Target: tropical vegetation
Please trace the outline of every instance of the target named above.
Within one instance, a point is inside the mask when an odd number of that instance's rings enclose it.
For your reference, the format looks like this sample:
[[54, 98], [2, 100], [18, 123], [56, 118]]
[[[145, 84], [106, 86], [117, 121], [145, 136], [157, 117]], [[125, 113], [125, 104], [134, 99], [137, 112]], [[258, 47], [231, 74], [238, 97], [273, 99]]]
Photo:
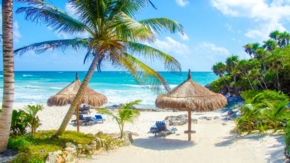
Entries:
[[289, 43], [290, 39], [290, 33], [285, 31], [283, 32], [276, 30], [269, 34], [270, 39], [263, 41], [263, 44], [257, 43], [247, 44], [243, 46], [245, 51], [250, 57], [250, 59], [239, 59], [238, 56], [234, 55], [226, 59], [225, 63], [220, 62], [213, 65], [212, 69], [215, 74], [221, 77], [210, 84], [210, 87], [213, 91], [218, 92], [232, 96], [237, 96], [241, 95], [245, 101], [244, 105], [240, 108], [241, 116], [235, 120], [236, 126], [234, 130], [239, 134], [245, 133], [250, 134], [254, 131], [260, 133], [265, 133], [269, 130], [275, 131], [281, 131], [285, 133], [285, 139], [286, 145], [285, 152], [285, 156], [290, 159], [290, 118], [289, 101], [290, 89], [289, 85], [290, 81], [290, 55], [289, 53], [290, 47]]
[[290, 111], [287, 106], [289, 102], [289, 97], [281, 92], [277, 92], [272, 90], [267, 90], [256, 92], [252, 90], [247, 90], [249, 91], [245, 91], [241, 94], [244, 100], [245, 98], [245, 103], [240, 109], [242, 116], [236, 119], [236, 126], [235, 130], [238, 134], [242, 134], [246, 132], [249, 134], [253, 131], [257, 131], [260, 133], [264, 133], [268, 130], [272, 130], [274, 133], [278, 130], [284, 131], [287, 121], [290, 120]]
[[44, 22], [55, 31], [67, 33], [73, 35], [86, 33], [90, 37], [46, 41], [26, 46], [15, 50], [15, 54], [21, 55], [30, 50], [34, 50], [38, 52], [43, 52], [49, 49], [59, 49], [63, 50], [72, 49], [77, 50], [84, 49], [87, 51], [84, 55], [84, 62], [88, 61], [88, 59], [92, 59], [90, 67], [74, 100], [71, 105], [69, 110], [55, 136], [61, 135], [64, 131], [71, 118], [74, 111], [79, 105], [85, 90], [95, 70], [101, 71], [103, 63], [110, 63], [116, 67], [124, 69], [130, 72], [140, 84], [148, 84], [153, 85], [153, 88], [160, 88], [156, 85], [163, 85], [165, 90], [169, 90], [169, 86], [161, 75], [137, 58], [139, 56], [142, 58], [151, 60], [158, 59], [164, 62], [165, 69], [172, 71], [181, 71], [181, 67], [178, 61], [170, 55], [148, 45], [148, 43], [153, 43], [156, 39], [156, 35], [168, 30], [172, 33], [179, 32], [183, 35], [183, 27], [176, 21], [166, 18], [152, 18], [138, 21], [133, 19], [134, 15], [147, 5], [148, 0], [84, 0], [80, 1], [76, 0], [69, 0], [68, 2], [75, 11], [75, 15], [71, 16], [57, 8], [42, 1], [27, 1], [28, 6], [22, 7], [17, 10], [17, 13], [24, 13], [26, 19], [35, 22]]
[[[212, 69], [215, 74], [220, 76], [220, 78], [210, 84], [210, 87], [213, 87], [213, 91], [220, 92], [224, 94], [236, 95], [240, 95], [242, 91], [251, 89], [254, 90], [272, 90], [281, 91], [289, 96], [290, 92], [290, 88], [288, 83], [290, 82], [290, 57], [289, 52], [290, 48], [289, 43], [289, 38], [290, 34], [286, 32], [273, 31], [269, 35], [270, 39], [263, 42], [263, 44], [257, 43], [247, 44], [243, 46], [245, 51], [250, 57], [250, 59], [241, 59], [236, 55], [231, 56], [226, 59], [225, 63], [220, 62], [215, 64]], [[218, 81], [222, 80], [223, 82]]]
[[27, 105], [29, 106], [25, 106], [24, 110], [18, 109], [20, 110], [13, 110], [12, 114], [11, 127], [11, 133], [9, 133], [13, 136], [22, 135], [29, 133], [27, 132], [27, 128], [30, 128], [30, 132], [32, 136], [36, 131], [37, 128], [41, 125], [40, 122], [39, 118], [37, 115], [37, 113], [43, 109], [43, 106], [41, 105]]
[[138, 110], [134, 109], [134, 105], [138, 105], [141, 101], [142, 100], [134, 100], [136, 101], [129, 102], [121, 106], [121, 108], [119, 108], [117, 113], [116, 115], [110, 111], [106, 109], [104, 109], [98, 110], [98, 113], [100, 113], [108, 115], [112, 117], [117, 123], [120, 130], [120, 138], [123, 138], [124, 132], [124, 126], [126, 122], [128, 122], [133, 123], [136, 117], [137, 118], [140, 114], [140, 113]]

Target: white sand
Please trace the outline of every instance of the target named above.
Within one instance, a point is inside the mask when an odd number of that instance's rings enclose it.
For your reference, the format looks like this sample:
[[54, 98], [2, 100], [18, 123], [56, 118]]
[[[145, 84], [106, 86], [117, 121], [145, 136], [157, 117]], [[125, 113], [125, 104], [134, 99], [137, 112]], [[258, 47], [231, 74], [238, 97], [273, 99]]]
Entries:
[[[221, 119], [213, 120], [198, 119], [198, 124], [192, 124], [192, 129], [196, 131], [192, 136], [192, 142], [187, 141], [189, 136], [183, 132], [187, 129], [187, 124], [180, 126], [176, 126], [178, 130], [175, 134], [168, 135], [166, 138], [156, 137], [148, 132], [151, 126], [158, 120], [164, 120], [165, 116], [187, 114], [187, 112], [142, 112], [134, 124], [125, 124], [125, 131], [130, 131], [138, 133], [139, 137], [134, 137], [134, 142], [131, 146], [118, 148], [117, 150], [105, 152], [98, 155], [94, 155], [92, 160], [88, 160], [88, 162], [117, 163], [121, 162], [132, 163], [140, 162], [161, 163], [185, 163], [189, 162], [206, 163], [262, 163], [266, 162], [273, 163], [278, 163], [287, 162], [283, 155], [284, 141], [284, 136], [254, 135], [239, 137], [230, 133], [234, 126], [234, 122], [230, 120], [225, 120], [225, 115], [218, 111], [205, 113], [192, 113], [192, 118], [198, 118], [202, 116], [213, 117], [218, 115]], [[60, 107], [49, 107], [44, 104], [44, 110], [39, 112], [38, 115], [42, 124], [38, 130], [45, 130], [58, 129], [69, 107], [70, 106]], [[109, 116], [104, 115], [105, 120], [103, 124], [98, 124], [90, 126], [81, 126], [79, 131], [86, 133], [96, 133], [100, 131], [107, 133], [115, 133], [120, 131], [117, 125]], [[22, 108], [26, 104], [19, 103], [15, 103], [14, 108], [18, 109]], [[76, 127], [69, 124], [66, 130], [76, 130]], [[92, 111], [91, 116], [97, 112]], [[74, 115], [71, 119], [75, 119]]]

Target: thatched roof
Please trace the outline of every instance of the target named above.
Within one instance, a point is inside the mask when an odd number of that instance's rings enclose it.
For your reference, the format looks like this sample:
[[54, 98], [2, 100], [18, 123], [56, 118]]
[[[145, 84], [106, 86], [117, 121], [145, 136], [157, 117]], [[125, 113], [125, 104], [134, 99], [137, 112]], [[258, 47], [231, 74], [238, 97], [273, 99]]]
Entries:
[[[63, 89], [55, 95], [50, 97], [47, 102], [48, 106], [61, 106], [72, 103], [76, 94], [77, 94], [78, 90], [79, 89], [81, 84], [80, 80], [78, 80], [78, 76], [75, 81], [74, 81], [69, 85]], [[100, 106], [106, 103], [107, 103], [107, 97], [104, 95], [99, 93], [88, 87], [87, 87], [84, 94], [83, 99], [81, 102], [82, 103], [88, 104], [94, 106]]]
[[205, 111], [210, 111], [225, 106], [227, 103], [227, 99], [221, 94], [215, 93], [195, 82], [191, 79], [190, 70], [189, 72], [188, 79], [173, 89], [173, 90], [166, 94], [159, 95], [155, 101], [155, 105], [159, 108], [168, 109], [185, 110], [192, 109], [190, 110], [195, 110], [200, 112]]

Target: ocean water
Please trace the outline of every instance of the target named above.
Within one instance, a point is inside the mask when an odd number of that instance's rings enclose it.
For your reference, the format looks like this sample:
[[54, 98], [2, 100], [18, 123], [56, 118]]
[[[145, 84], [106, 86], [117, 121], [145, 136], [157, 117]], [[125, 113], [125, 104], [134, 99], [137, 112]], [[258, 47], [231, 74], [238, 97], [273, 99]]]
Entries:
[[[135, 80], [129, 73], [120, 71], [109, 71], [107, 72], [95, 72], [89, 84], [89, 87], [102, 94], [106, 95], [108, 99], [108, 103], [103, 106], [107, 106], [124, 103], [134, 100], [140, 99], [142, 100], [141, 104], [136, 107], [149, 108], [155, 108], [155, 100], [158, 94], [145, 86], [139, 85]], [[75, 80], [76, 72], [60, 71], [55, 71], [51, 72], [45, 71], [16, 71], [15, 74], [15, 102], [34, 103], [46, 103], [49, 97], [55, 94]], [[171, 89], [175, 87], [182, 82], [187, 79], [187, 72], [183, 72], [182, 74], [178, 74], [167, 72], [160, 72], [169, 84]], [[205, 85], [209, 83], [218, 78], [214, 73], [210, 72], [192, 72], [191, 74], [194, 81], [202, 85]], [[3, 71], [0, 74], [0, 79], [1, 83], [0, 88], [0, 99], [2, 102], [3, 90]], [[85, 76], [86, 72], [78, 72], [79, 79], [82, 81]]]

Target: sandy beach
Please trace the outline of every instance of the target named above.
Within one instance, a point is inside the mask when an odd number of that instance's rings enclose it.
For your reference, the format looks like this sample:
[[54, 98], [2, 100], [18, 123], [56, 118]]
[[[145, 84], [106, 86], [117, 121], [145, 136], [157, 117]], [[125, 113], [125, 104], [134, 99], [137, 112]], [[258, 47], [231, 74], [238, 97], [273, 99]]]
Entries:
[[[174, 134], [169, 135], [166, 137], [155, 137], [153, 133], [147, 133], [157, 120], [164, 120], [166, 116], [174, 116], [187, 114], [187, 112], [169, 112], [142, 112], [136, 120], [134, 124], [125, 123], [125, 131], [137, 132], [139, 136], [133, 136], [134, 142], [131, 146], [125, 147], [121, 147], [112, 151], [105, 151], [99, 155], [94, 155], [92, 159], [87, 160], [87, 162], [94, 162], [111, 163], [124, 162], [128, 163], [145, 162], [161, 163], [165, 162], [169, 163], [188, 162], [208, 163], [212, 162], [221, 163], [263, 163], [267, 162], [272, 163], [276, 163], [287, 162], [283, 155], [284, 141], [284, 136], [268, 135], [252, 135], [240, 137], [230, 132], [234, 127], [234, 121], [225, 119], [225, 114], [220, 111], [216, 111], [204, 113], [192, 113], [192, 118], [198, 119], [198, 124], [192, 124], [192, 129], [197, 132], [192, 135], [192, 139], [189, 143], [187, 135], [183, 133], [187, 128], [187, 124], [175, 127], [179, 130]], [[43, 103], [44, 109], [38, 113], [40, 119], [42, 124], [37, 130], [45, 130], [58, 129], [69, 107], [70, 106], [58, 107], [49, 107]], [[96, 134], [99, 130], [108, 133], [118, 133], [119, 129], [115, 121], [110, 117], [103, 115], [105, 119], [104, 123], [90, 126], [80, 126], [80, 132]], [[21, 103], [14, 103], [14, 109], [19, 109], [28, 104]], [[72, 130], [76, 131], [76, 127], [69, 123], [66, 130]], [[199, 117], [212, 117], [211, 121]], [[92, 109], [91, 116], [97, 113]], [[212, 119], [216, 116], [220, 117], [217, 119]], [[74, 115], [71, 119], [75, 119]]]

